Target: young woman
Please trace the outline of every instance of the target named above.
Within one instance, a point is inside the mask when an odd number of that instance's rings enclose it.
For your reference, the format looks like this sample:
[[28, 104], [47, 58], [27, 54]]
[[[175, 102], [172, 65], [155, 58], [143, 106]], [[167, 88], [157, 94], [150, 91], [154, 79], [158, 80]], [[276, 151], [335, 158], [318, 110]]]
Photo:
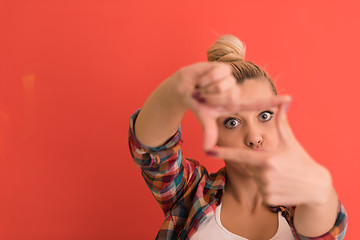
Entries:
[[[182, 68], [160, 85], [147, 100], [142, 108], [130, 117], [129, 145], [134, 160], [152, 193], [160, 205], [165, 215], [165, 219], [156, 239], [249, 239], [253, 240], [282, 239], [344, 239], [347, 223], [346, 212], [337, 197], [329, 171], [312, 159], [302, 147], [293, 134], [286, 118], [286, 111], [291, 100], [290, 96], [279, 96], [271, 79], [263, 70], [253, 63], [244, 60], [245, 50], [240, 40], [231, 35], [224, 35], [218, 39], [208, 51], [208, 62], [195, 64]], [[204, 150], [208, 155], [224, 159], [226, 165], [216, 173], [210, 174], [198, 161], [185, 158], [181, 150], [182, 140], [179, 126], [186, 110], [191, 110], [202, 124], [204, 131]]]

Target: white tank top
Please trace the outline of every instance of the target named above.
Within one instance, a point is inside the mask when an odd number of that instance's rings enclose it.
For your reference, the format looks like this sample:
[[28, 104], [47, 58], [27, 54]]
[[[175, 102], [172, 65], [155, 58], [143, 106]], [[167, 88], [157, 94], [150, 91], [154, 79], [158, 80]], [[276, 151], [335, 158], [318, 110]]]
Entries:
[[[229, 231], [222, 225], [220, 219], [221, 203], [216, 209], [214, 214], [208, 217], [199, 225], [198, 229], [191, 238], [191, 240], [218, 240], [222, 239], [231, 240], [248, 240], [248, 239], [235, 234]], [[275, 235], [268, 240], [293, 240], [294, 238], [291, 231], [290, 227], [285, 219], [281, 214], [281, 211], [278, 212], [278, 229]]]

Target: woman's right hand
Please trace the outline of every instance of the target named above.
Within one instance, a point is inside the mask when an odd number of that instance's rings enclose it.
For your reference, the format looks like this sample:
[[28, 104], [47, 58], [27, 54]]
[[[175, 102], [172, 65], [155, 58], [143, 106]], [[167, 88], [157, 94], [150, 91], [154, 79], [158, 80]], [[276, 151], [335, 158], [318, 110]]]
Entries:
[[[223, 63], [207, 62], [200, 62], [182, 68], [166, 80], [161, 83], [152, 93], [145, 102], [135, 122], [135, 132], [136, 136], [141, 143], [150, 147], [156, 147], [161, 146], [167, 142], [174, 134], [177, 131], [185, 112], [189, 109], [195, 113], [195, 114], [202, 123], [204, 128], [210, 116], [215, 116], [215, 112], [213, 108], [209, 108], [206, 104], [201, 104], [201, 100], [195, 96], [207, 92], [228, 93], [231, 88], [237, 84], [231, 73], [230, 66]], [[211, 129], [210, 133], [217, 133], [216, 126], [210, 124], [208, 129]], [[212, 139], [212, 137], [205, 139]]]
[[200, 62], [182, 68], [173, 75], [177, 90], [181, 97], [182, 102], [186, 108], [192, 111], [201, 123], [204, 131], [204, 150], [208, 149], [212, 147], [216, 144], [218, 134], [217, 131], [216, 119], [224, 108], [220, 106], [216, 106], [207, 104], [202, 96], [215, 97], [225, 100], [230, 103], [235, 102], [239, 95], [239, 88], [236, 87], [237, 83], [232, 73], [229, 65], [224, 63], [208, 62]]

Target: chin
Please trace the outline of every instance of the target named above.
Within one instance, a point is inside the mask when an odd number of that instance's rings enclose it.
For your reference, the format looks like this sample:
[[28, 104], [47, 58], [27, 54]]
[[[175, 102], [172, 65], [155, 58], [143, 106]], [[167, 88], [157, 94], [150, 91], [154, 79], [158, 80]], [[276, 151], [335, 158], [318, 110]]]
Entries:
[[225, 159], [226, 167], [228, 168], [232, 168], [230, 169], [234, 171], [238, 174], [245, 177], [252, 177], [253, 175], [253, 173], [251, 171], [250, 166], [246, 164], [233, 162], [227, 161]]

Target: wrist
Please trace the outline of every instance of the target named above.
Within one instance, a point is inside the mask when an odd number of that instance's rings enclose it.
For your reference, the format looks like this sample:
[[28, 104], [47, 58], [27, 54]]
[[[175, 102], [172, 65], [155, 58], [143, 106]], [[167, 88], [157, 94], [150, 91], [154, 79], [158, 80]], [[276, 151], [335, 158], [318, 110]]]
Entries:
[[164, 83], [165, 92], [163, 102], [164, 104], [168, 104], [175, 108], [179, 111], [184, 113], [187, 109], [187, 107], [185, 99], [186, 90], [184, 86], [183, 82], [177, 71], [174, 75], [167, 79]]
[[305, 205], [315, 205], [317, 206], [327, 204], [333, 197], [334, 193], [336, 194], [332, 184], [332, 178], [330, 172], [324, 167], [318, 164], [317, 165], [317, 171], [314, 172], [315, 176], [316, 175], [313, 179], [312, 187], [312, 200]]

